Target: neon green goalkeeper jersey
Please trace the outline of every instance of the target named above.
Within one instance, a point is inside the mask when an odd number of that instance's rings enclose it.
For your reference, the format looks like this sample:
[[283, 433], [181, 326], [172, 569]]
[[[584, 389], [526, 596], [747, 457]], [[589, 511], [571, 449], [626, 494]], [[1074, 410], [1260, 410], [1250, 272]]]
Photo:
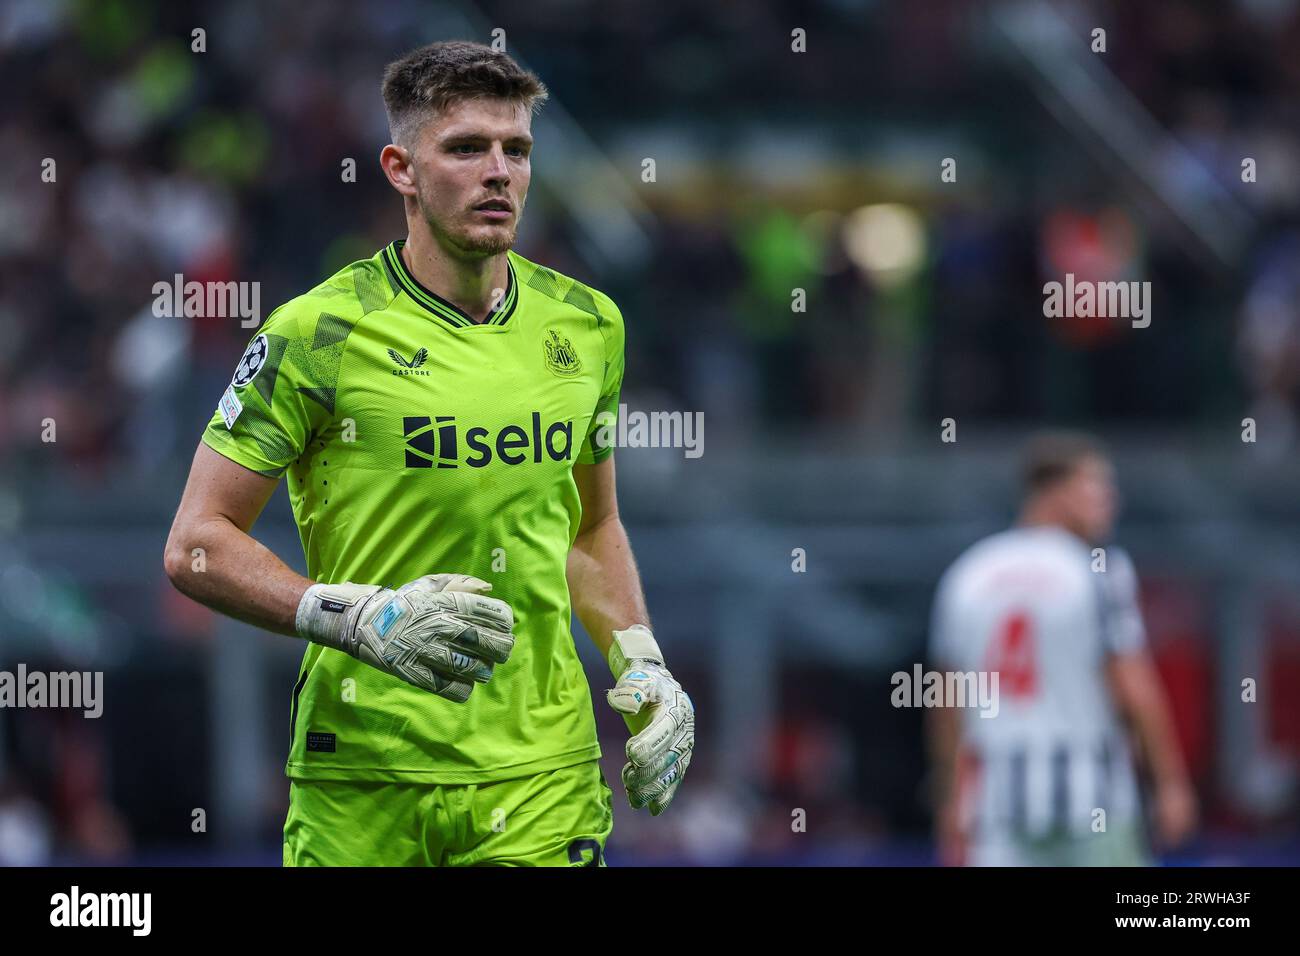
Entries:
[[212, 449], [245, 467], [268, 476], [285, 476], [311, 579], [399, 586], [427, 573], [464, 573], [486, 580], [514, 610], [516, 643], [511, 657], [461, 705], [432, 695], [332, 649], [309, 643], [293, 693], [288, 777], [474, 783], [531, 775], [600, 757], [591, 696], [574, 644], [565, 564], [582, 516], [572, 465], [599, 462], [611, 454], [597, 412], [616, 412], [624, 365], [624, 328], [620, 312], [604, 294], [510, 252], [508, 286], [483, 325], [418, 283], [401, 260], [399, 240], [370, 259], [351, 264], [319, 286], [276, 309], [254, 337], [202, 438]]

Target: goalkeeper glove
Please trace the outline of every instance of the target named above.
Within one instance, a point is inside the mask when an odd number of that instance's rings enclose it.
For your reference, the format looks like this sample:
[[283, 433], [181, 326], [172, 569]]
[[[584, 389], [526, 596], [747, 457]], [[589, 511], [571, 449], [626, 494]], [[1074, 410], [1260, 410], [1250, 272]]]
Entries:
[[633, 809], [649, 806], [652, 816], [657, 816], [669, 805], [689, 765], [694, 744], [694, 709], [690, 698], [664, 665], [663, 657], [650, 630], [639, 624], [614, 633], [607, 661], [618, 683], [606, 693], [609, 704], [622, 714], [633, 735], [626, 744], [627, 759], [621, 775]]
[[466, 574], [426, 575], [395, 590], [374, 585], [342, 584], [315, 584], [308, 588], [300, 601], [295, 621], [298, 634], [310, 641], [348, 653], [359, 660], [436, 695], [459, 703], [467, 700], [475, 682], [487, 682], [495, 664], [506, 662], [514, 645], [512, 609], [504, 601], [483, 596], [493, 585]]

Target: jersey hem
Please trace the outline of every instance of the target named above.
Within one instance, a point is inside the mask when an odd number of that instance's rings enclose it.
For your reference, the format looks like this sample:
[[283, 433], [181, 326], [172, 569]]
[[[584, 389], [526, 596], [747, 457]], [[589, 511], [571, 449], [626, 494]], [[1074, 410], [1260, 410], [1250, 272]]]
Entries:
[[484, 784], [535, 775], [602, 758], [602, 753], [598, 743], [585, 748], [520, 764], [482, 770], [408, 769], [364, 767], [337, 767], [288, 761], [285, 766], [285, 776], [292, 780], [356, 780], [380, 782], [408, 782], [447, 785]]

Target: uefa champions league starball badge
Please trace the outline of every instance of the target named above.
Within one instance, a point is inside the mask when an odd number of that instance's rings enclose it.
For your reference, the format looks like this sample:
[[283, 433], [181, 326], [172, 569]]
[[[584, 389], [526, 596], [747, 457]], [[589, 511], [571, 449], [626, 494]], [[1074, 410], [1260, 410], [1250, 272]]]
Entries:
[[232, 381], [233, 385], [237, 387], [245, 385], [253, 379], [264, 364], [268, 355], [269, 347], [266, 335], [262, 334], [256, 337], [244, 353], [237, 367]]

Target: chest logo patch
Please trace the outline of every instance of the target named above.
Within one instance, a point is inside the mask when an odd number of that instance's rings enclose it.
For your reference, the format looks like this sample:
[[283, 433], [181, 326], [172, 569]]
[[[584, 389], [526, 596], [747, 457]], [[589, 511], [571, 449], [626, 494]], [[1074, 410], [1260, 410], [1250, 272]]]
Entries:
[[567, 377], [574, 376], [582, 371], [582, 363], [576, 351], [567, 337], [563, 337], [552, 328], [548, 333], [548, 338], [545, 343], [546, 366], [557, 375]]
[[422, 347], [416, 351], [409, 362], [396, 350], [391, 348], [387, 350], [388, 355], [397, 366], [392, 373], [396, 375], [427, 375], [428, 371], [418, 371], [428, 358], [428, 349]]

